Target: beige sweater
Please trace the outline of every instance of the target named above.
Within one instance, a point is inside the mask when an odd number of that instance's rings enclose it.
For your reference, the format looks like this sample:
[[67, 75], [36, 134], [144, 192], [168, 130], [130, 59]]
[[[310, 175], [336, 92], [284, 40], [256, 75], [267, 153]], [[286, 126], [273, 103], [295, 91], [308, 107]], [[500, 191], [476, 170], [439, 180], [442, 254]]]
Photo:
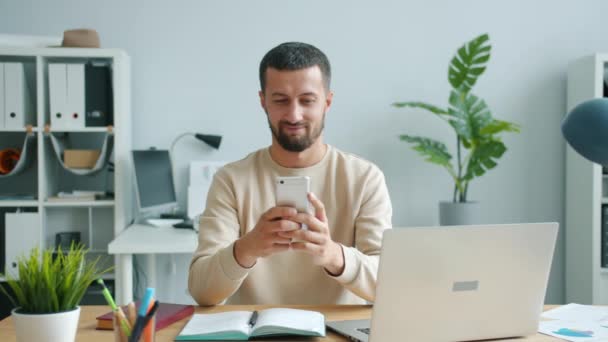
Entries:
[[[207, 206], [200, 219], [199, 244], [191, 262], [189, 274], [189, 290], [194, 299], [201, 305], [215, 305], [225, 301], [231, 304], [359, 304], [374, 300], [379, 256], [383, 230], [391, 228], [392, 207], [383, 174], [375, 165], [363, 159], [328, 146], [327, 152], [320, 162], [310, 167], [294, 169], [284, 168], [272, 160], [268, 148], [261, 149], [236, 162], [226, 165], [215, 174], [207, 199]], [[275, 177], [280, 176], [301, 176], [311, 176], [311, 190], [325, 205], [332, 239], [343, 245], [345, 264], [344, 272], [338, 277], [331, 276], [321, 267], [314, 264], [308, 254], [291, 250], [262, 258], [250, 269], [243, 268], [236, 261], [233, 254], [234, 241], [255, 227], [261, 215], [275, 205]]]

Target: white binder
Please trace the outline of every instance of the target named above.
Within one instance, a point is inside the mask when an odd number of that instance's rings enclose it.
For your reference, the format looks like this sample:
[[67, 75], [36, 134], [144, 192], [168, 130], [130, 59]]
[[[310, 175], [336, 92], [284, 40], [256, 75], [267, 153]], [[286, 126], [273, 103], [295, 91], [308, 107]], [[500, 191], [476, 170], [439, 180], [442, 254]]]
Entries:
[[78, 129], [85, 127], [85, 64], [67, 64], [67, 106], [69, 115], [68, 118], [68, 127]]
[[28, 124], [33, 124], [33, 120], [34, 114], [32, 110], [30, 94], [27, 84], [25, 75], [24, 64], [16, 62], [4, 63], [4, 127], [14, 129], [24, 128]]
[[68, 114], [66, 111], [67, 103], [67, 65], [59, 63], [49, 63], [48, 67], [49, 81], [49, 91], [50, 113], [50, 117], [51, 127], [55, 129], [63, 129], [68, 128], [66, 123]]
[[3, 129], [5, 126], [5, 121], [4, 117], [5, 105], [4, 96], [5, 98], [4, 85], [5, 82], [4, 77], [4, 64], [0, 62], [0, 129]]
[[41, 247], [41, 225], [39, 213], [5, 213], [6, 259], [5, 272], [16, 278], [18, 277], [17, 261], [19, 257], [29, 256], [31, 250], [35, 247]]

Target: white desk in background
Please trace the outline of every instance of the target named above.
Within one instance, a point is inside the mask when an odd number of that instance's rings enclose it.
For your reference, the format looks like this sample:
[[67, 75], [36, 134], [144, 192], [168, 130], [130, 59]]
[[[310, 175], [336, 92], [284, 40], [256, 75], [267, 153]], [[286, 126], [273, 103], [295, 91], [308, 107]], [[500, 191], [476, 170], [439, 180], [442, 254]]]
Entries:
[[156, 254], [193, 254], [197, 247], [198, 243], [198, 233], [191, 229], [178, 229], [170, 226], [164, 227], [157, 227], [149, 225], [139, 224], [133, 224], [126, 229], [115, 238], [108, 246], [108, 254], [117, 254], [121, 272], [115, 276], [120, 277], [121, 281], [117, 282], [118, 286], [116, 290], [117, 301], [120, 306], [132, 301], [133, 287], [133, 271], [132, 258], [133, 254], [144, 254], [147, 258], [146, 274], [148, 279], [147, 287], [156, 287]]

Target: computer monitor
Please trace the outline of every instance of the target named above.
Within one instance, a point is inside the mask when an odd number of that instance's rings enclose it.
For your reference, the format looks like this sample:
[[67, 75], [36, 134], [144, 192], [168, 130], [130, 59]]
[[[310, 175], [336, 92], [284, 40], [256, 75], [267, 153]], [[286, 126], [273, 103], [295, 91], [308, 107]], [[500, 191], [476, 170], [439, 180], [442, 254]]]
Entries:
[[140, 216], [154, 216], [158, 214], [170, 211], [177, 207], [177, 201], [174, 188], [171, 162], [168, 150], [161, 150], [152, 149], [148, 150], [132, 150], [134, 170], [135, 172], [137, 200], [140, 213]]

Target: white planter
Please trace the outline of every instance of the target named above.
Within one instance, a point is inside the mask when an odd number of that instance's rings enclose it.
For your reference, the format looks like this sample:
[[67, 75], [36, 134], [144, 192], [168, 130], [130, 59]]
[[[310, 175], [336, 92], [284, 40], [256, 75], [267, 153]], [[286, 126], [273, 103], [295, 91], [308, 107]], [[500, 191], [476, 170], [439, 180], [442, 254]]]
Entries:
[[66, 342], [74, 342], [79, 321], [80, 311], [80, 306], [75, 309], [70, 311], [56, 313], [42, 314], [25, 314], [16, 312], [17, 308], [12, 310], [12, 315], [15, 326], [17, 342], [29, 342], [33, 341], [40, 342], [55, 342], [59, 341]]
[[462, 203], [458, 202], [439, 202], [439, 212], [440, 224], [441, 226], [456, 225], [472, 225], [481, 223], [480, 220], [480, 207], [479, 202], [466, 202]]

